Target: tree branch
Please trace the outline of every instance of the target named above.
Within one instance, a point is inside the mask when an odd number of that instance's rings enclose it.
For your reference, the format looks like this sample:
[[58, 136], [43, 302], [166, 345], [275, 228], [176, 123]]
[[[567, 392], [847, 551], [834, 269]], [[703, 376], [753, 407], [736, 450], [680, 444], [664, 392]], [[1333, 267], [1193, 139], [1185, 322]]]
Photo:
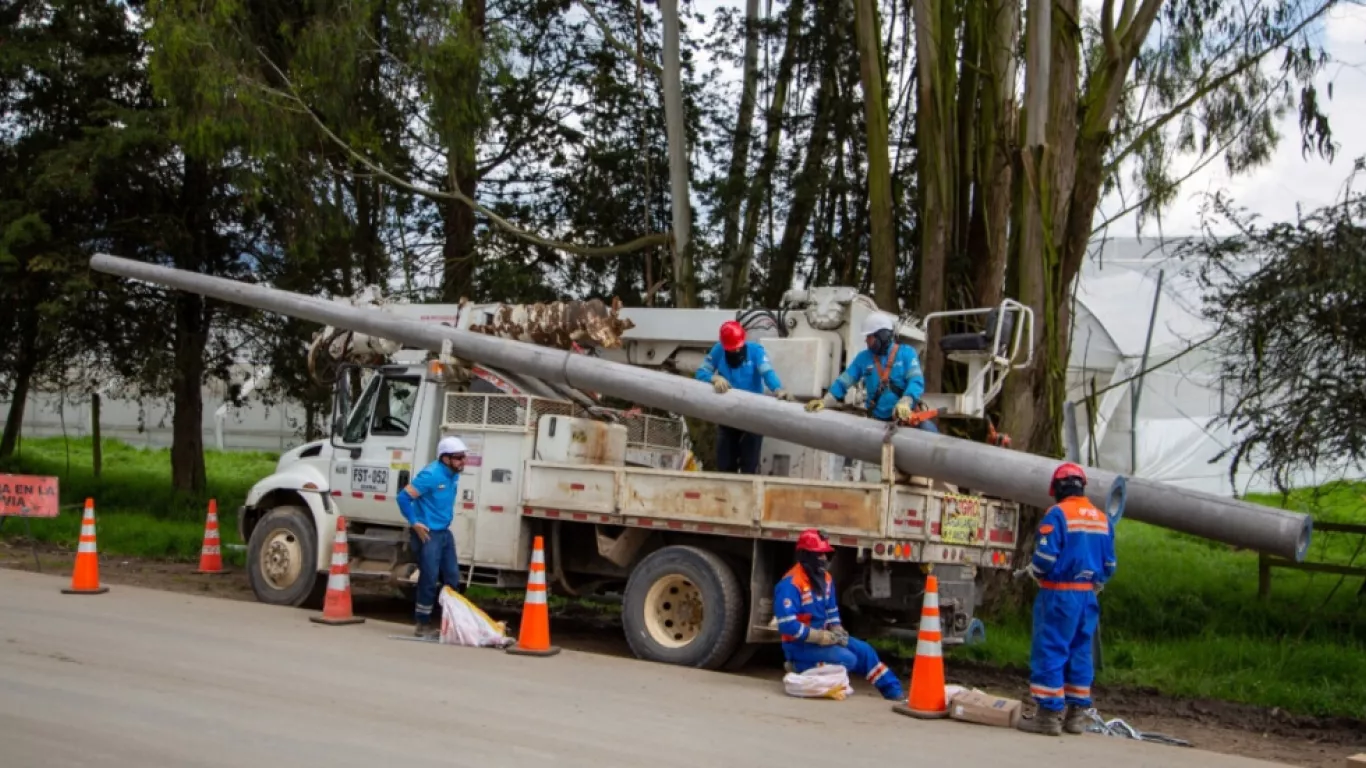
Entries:
[[584, 9], [602, 33], [606, 41], [613, 47], [629, 56], [642, 66], [648, 69], [658, 77], [662, 77], [662, 67], [658, 64], [648, 60], [621, 41], [613, 34], [607, 24], [597, 13], [590, 4], [590, 0], [577, 0], [579, 5]]
[[[1113, 173], [1142, 143], [1172, 120], [1183, 114], [1202, 98], [1258, 63], [1273, 51], [1279, 48], [1327, 11], [1335, 4], [1335, 0], [1326, 0], [1319, 8], [1274, 42], [1254, 55], [1246, 57], [1224, 73], [1199, 88], [1184, 100], [1151, 123], [1106, 165], [1104, 170], [1106, 174]], [[1149, 0], [1155, 4], [1158, 0]]]
[[455, 200], [486, 216], [491, 222], [508, 233], [531, 244], [584, 256], [613, 256], [634, 252], [650, 246], [666, 244], [670, 239], [667, 234], [659, 233], [645, 235], [627, 243], [603, 247], [586, 247], [549, 239], [519, 228], [464, 194], [455, 186], [448, 192], [414, 184], [397, 176], [360, 153], [332, 131], [316, 113], [304, 103], [295, 91], [291, 80], [259, 49], [258, 54], [289, 88], [287, 92], [244, 78], [245, 84], [296, 104], [307, 113], [321, 132], [347, 154], [380, 177], [403, 189], [432, 199]]

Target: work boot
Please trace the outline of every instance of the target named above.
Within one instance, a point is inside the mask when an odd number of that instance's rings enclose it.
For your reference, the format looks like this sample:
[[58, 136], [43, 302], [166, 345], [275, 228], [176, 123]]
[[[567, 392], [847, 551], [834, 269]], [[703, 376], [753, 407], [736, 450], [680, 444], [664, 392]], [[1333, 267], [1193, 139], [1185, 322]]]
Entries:
[[1018, 730], [1044, 735], [1057, 736], [1061, 735], [1062, 730], [1063, 710], [1047, 710], [1040, 707], [1032, 718], [1021, 719], [1017, 726]]
[[1065, 718], [1063, 724], [1063, 729], [1070, 734], [1082, 734], [1086, 732], [1087, 725], [1090, 723], [1091, 719], [1088, 713], [1088, 709], [1077, 705], [1068, 704], [1066, 710]]
[[425, 639], [438, 637], [440, 631], [429, 621], [421, 621], [416, 623], [414, 632], [414, 636]]

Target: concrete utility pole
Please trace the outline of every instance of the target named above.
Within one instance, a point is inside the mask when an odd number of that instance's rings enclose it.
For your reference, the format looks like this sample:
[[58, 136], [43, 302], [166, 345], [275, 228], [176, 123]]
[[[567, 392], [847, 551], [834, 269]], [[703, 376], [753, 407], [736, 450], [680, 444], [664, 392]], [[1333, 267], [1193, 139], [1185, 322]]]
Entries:
[[[404, 319], [383, 311], [361, 308], [251, 284], [99, 254], [90, 259], [94, 269], [403, 343], [438, 353], [447, 344], [458, 357], [581, 390], [603, 393], [635, 403], [862, 460], [880, 462], [885, 433], [884, 423], [839, 412], [804, 413], [801, 405], [738, 390], [717, 396], [708, 384], [661, 371], [622, 364], [550, 348]], [[1307, 552], [1313, 522], [1307, 515], [1261, 506], [1139, 478], [1128, 478], [1125, 517], [1299, 562]], [[1054, 459], [913, 429], [901, 429], [891, 438], [898, 470], [941, 480], [983, 493], [1036, 506], [1049, 506], [1048, 480], [1058, 462]], [[1087, 467], [1089, 497], [1101, 506], [1117, 473]]]

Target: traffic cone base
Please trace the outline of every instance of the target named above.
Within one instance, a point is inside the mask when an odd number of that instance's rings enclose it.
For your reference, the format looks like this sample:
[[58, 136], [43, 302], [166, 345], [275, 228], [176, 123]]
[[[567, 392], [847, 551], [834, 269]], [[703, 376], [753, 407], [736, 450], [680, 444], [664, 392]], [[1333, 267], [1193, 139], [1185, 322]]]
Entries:
[[349, 572], [348, 549], [344, 517], [338, 516], [333, 546], [333, 552], [323, 612], [321, 616], [310, 617], [311, 622], [332, 626], [364, 623], [365, 618], [353, 616]]
[[506, 652], [515, 655], [538, 656], [542, 657], [557, 655], [561, 649], [551, 644], [545, 575], [545, 565], [542, 536], [535, 536], [533, 544], [533, 550], [522, 618], [517, 642], [507, 648]]
[[195, 573], [211, 575], [222, 575], [228, 573], [223, 568], [221, 553], [221, 543], [218, 523], [216, 499], [210, 499], [209, 504], [199, 566]]
[[927, 577], [924, 599], [910, 684], [910, 691], [907, 701], [893, 706], [893, 711], [899, 714], [924, 719], [940, 719], [949, 716], [945, 692], [945, 680], [942, 653], [942, 631], [940, 622], [937, 578], [932, 574]]
[[74, 565], [70, 587], [61, 589], [62, 594], [92, 595], [103, 594], [109, 591], [108, 587], [101, 585], [99, 581], [99, 566], [96, 542], [94, 503], [92, 498], [86, 498], [77, 552]]

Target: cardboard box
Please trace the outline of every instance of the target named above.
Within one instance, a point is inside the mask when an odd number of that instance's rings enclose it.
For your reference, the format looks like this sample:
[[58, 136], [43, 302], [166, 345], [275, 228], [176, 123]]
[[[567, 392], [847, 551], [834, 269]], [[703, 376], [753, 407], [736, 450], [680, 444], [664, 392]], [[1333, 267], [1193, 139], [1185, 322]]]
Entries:
[[1016, 727], [1021, 715], [1022, 701], [994, 696], [976, 689], [956, 694], [949, 705], [949, 713], [951, 718], [961, 721], [1001, 727]]

